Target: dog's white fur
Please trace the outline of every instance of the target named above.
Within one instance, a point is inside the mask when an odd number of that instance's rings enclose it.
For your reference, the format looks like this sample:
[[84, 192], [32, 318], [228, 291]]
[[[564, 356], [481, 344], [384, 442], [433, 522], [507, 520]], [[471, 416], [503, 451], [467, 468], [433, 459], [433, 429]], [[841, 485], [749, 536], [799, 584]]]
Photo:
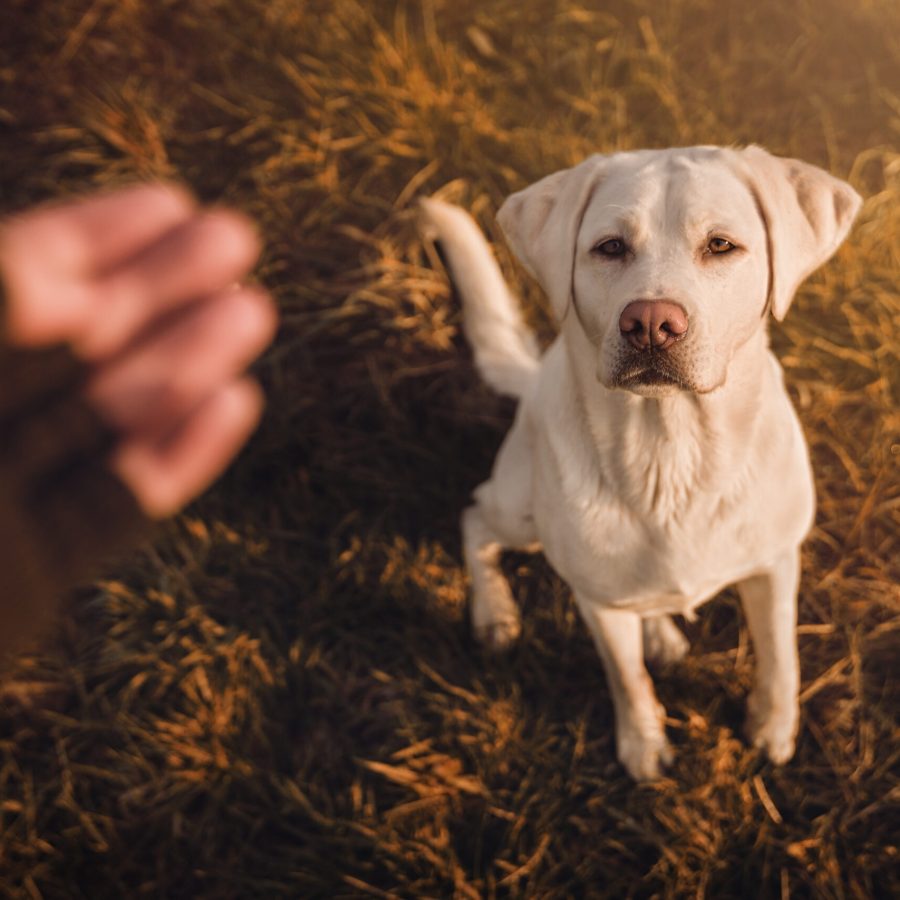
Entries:
[[[798, 728], [799, 669], [795, 635], [800, 546], [814, 518], [814, 489], [806, 445], [767, 337], [767, 311], [782, 319], [800, 282], [837, 250], [856, 214], [861, 199], [849, 185], [812, 166], [761, 149], [694, 148], [595, 155], [574, 168], [552, 174], [506, 200], [497, 217], [513, 249], [544, 288], [559, 323], [559, 335], [541, 357], [482, 234], [465, 211], [435, 199], [422, 201], [423, 230], [441, 243], [464, 304], [464, 324], [480, 373], [497, 390], [520, 398], [517, 416], [487, 480], [462, 518], [465, 557], [471, 580], [471, 615], [476, 635], [494, 646], [505, 646], [520, 633], [519, 613], [497, 562], [503, 548], [541, 549], [571, 588], [606, 668], [615, 708], [618, 757], [633, 778], [653, 779], [672, 756], [645, 660], [672, 661], [684, 655], [688, 642], [668, 615], [687, 615], [727, 585], [737, 585], [757, 654], [756, 681], [748, 702], [748, 736], [777, 763], [791, 758]], [[681, 304], [689, 319], [688, 335], [667, 352], [636, 352], [619, 331], [619, 316], [632, 300], [664, 300]], [[595, 248], [609, 238], [624, 239], [630, 251], [622, 258], [603, 256]], [[718, 255], [708, 251], [712, 237], [726, 238], [737, 249]]]

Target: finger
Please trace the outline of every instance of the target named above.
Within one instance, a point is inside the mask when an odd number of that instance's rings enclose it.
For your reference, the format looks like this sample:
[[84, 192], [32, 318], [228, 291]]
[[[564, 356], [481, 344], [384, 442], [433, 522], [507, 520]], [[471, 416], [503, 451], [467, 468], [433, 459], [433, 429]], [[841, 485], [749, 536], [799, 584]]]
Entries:
[[247, 288], [229, 292], [187, 308], [182, 314], [167, 321], [165, 327], [133, 350], [102, 367], [91, 379], [86, 390], [87, 399], [105, 422], [119, 432], [149, 434], [163, 432], [183, 418], [221, 385], [226, 383], [249, 365], [271, 340], [275, 331], [277, 319], [274, 305], [268, 295], [257, 289]]
[[245, 378], [226, 385], [210, 398], [164, 441], [134, 440], [119, 448], [113, 455], [112, 466], [119, 478], [131, 489], [145, 513], [151, 518], [158, 519], [171, 515], [207, 488], [224, 470], [258, 423], [263, 405], [262, 392], [256, 382]]
[[79, 330], [92, 309], [93, 294], [87, 289], [96, 273], [115, 268], [172, 229], [189, 220], [194, 213], [195, 203], [187, 191], [174, 185], [144, 184], [113, 193], [61, 205], [53, 205], [10, 219], [0, 231], [0, 263], [7, 291], [9, 333], [19, 344], [32, 345], [66, 339]]
[[75, 350], [82, 358], [93, 361], [110, 357], [140, 337], [141, 331], [166, 314], [182, 306], [219, 292], [240, 279], [249, 271], [259, 254], [260, 246], [255, 229], [246, 218], [230, 211], [220, 210], [201, 214], [166, 234], [158, 241], [96, 284], [97, 297], [96, 316], [89, 328], [75, 343]]

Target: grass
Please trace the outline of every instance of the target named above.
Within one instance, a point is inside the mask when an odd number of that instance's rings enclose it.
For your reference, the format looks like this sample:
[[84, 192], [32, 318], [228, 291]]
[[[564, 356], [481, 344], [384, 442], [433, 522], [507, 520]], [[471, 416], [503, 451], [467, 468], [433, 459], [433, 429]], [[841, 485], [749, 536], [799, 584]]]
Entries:
[[[160, 175], [184, 180], [205, 200], [237, 205], [261, 221], [267, 247], [256, 276], [275, 293], [284, 319], [278, 342], [258, 368], [271, 397], [266, 422], [226, 479], [106, 579], [79, 592], [54, 637], [8, 672], [0, 694], [0, 896], [37, 898], [176, 897], [886, 897], [899, 895], [896, 666], [900, 567], [900, 291], [900, 8], [893, 0], [725, 3], [616, 0], [600, 6], [563, 0], [377, 2], [297, 0], [6, 0], [0, 32], [0, 194], [4, 211], [91, 188]], [[853, 234], [836, 259], [804, 285], [786, 322], [771, 330], [811, 446], [819, 493], [817, 525], [806, 544], [800, 602], [803, 724], [795, 760], [780, 769], [766, 763], [739, 738], [753, 655], [734, 595], [725, 593], [688, 626], [693, 653], [657, 681], [679, 760], [659, 784], [635, 787], [614, 760], [610, 698], [600, 665], [565, 587], [540, 559], [512, 556], [507, 565], [526, 615], [522, 644], [504, 659], [486, 657], [468, 636], [457, 522], [470, 490], [486, 476], [513, 409], [478, 383], [459, 332], [459, 311], [437, 262], [414, 233], [414, 198], [435, 191], [470, 208], [496, 243], [502, 264], [542, 336], [552, 331], [542, 296], [502, 246], [493, 215], [504, 195], [595, 150], [750, 141], [818, 164], [851, 181], [867, 198]]]

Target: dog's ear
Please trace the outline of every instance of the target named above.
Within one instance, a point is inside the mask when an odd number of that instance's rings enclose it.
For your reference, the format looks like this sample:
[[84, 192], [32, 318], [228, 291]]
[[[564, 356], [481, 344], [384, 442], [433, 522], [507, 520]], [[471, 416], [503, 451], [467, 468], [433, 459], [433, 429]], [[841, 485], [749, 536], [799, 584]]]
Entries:
[[528, 270], [542, 285], [551, 303], [557, 321], [561, 322], [570, 303], [576, 241], [585, 210], [605, 167], [607, 157], [597, 154], [574, 167], [551, 174], [525, 189], [510, 196], [500, 208], [497, 219], [513, 251]]
[[820, 168], [795, 159], [775, 157], [758, 146], [750, 146], [739, 152], [749, 178], [749, 185], [755, 196], [766, 224], [770, 267], [769, 305], [776, 320], [783, 319], [801, 282], [832, 256], [846, 236], [859, 209], [861, 198], [849, 184], [832, 176]]

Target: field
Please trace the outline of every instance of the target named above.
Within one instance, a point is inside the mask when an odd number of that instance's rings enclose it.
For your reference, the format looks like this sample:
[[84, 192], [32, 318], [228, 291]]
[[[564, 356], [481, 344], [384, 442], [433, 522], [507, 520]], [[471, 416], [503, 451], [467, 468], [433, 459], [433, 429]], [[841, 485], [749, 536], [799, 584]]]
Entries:
[[[0, 692], [0, 896], [33, 898], [512, 897], [809, 897], [839, 899], [900, 896], [900, 811], [897, 665], [900, 594], [900, 5], [893, 0], [758, 0], [754, 3], [537, 0], [56, 0], [6, 0], [0, 18], [0, 207], [5, 213], [51, 198], [148, 177], [180, 178], [206, 201], [234, 204], [260, 221], [267, 248], [255, 276], [275, 294], [283, 315], [279, 338], [257, 369], [270, 395], [266, 421], [232, 470], [214, 489], [104, 579], [78, 592], [54, 635], [6, 674]], [[510, 556], [507, 567], [526, 618], [522, 644], [500, 659], [483, 653], [468, 634], [457, 520], [472, 488], [485, 478], [514, 409], [479, 383], [459, 329], [459, 308], [433, 250], [424, 248], [415, 231], [415, 197], [437, 191], [476, 214], [544, 341], [553, 333], [541, 292], [506, 251], [493, 216], [505, 195], [596, 150], [751, 141], [817, 164], [850, 181], [867, 198], [851, 237], [833, 261], [806, 283], [773, 340], [810, 443], [820, 499], [816, 526], [805, 546], [800, 606], [803, 723], [795, 760], [777, 769], [746, 746], [739, 733], [754, 660], [735, 595], [724, 593], [687, 626], [693, 652], [656, 680], [678, 761], [660, 783], [635, 787], [615, 761], [610, 698], [599, 661], [565, 587], [540, 557]]]

